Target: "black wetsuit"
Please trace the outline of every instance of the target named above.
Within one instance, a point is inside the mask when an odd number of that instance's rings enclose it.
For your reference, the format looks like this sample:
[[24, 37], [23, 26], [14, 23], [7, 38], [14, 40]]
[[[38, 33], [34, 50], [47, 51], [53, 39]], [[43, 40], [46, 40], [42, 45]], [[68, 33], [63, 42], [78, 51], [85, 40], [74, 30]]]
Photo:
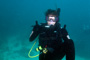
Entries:
[[40, 54], [39, 59], [40, 60], [61, 60], [66, 54], [66, 60], [75, 60], [75, 49], [74, 45], [73, 40], [68, 38], [67, 35], [68, 37], [68, 33], [65, 28], [64, 26], [64, 28], [60, 28], [60, 24], [58, 23], [56, 23], [55, 26], [50, 26], [49, 28], [45, 25], [47, 24], [43, 24], [40, 26], [36, 26], [33, 28], [33, 32], [34, 31], [32, 35], [31, 35], [29, 40], [32, 41], [37, 37], [38, 34], [39, 36], [39, 45], [43, 47], [44, 49], [45, 47], [49, 50], [48, 51], [46, 54], [42, 53]]

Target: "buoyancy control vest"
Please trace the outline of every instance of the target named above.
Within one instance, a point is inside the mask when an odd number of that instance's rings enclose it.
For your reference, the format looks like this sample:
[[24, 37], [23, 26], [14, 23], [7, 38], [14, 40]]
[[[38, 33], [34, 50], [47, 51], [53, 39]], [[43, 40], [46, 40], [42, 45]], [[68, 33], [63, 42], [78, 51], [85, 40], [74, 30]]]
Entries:
[[47, 26], [46, 24], [42, 24], [41, 27], [39, 37], [39, 45], [43, 47], [44, 48], [46, 46], [53, 48], [55, 48], [59, 47], [62, 42], [61, 33], [61, 28], [59, 23], [58, 23], [56, 24], [54, 25], [56, 26]]

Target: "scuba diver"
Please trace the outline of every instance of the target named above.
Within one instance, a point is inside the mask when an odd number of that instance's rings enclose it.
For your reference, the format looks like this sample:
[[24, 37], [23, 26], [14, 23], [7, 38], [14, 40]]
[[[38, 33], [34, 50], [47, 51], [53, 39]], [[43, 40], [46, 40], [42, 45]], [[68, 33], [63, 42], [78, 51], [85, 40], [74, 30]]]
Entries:
[[31, 43], [38, 35], [39, 41], [39, 48], [40, 46], [39, 50], [40, 52], [39, 56], [39, 60], [62, 60], [63, 57], [66, 56], [66, 60], [75, 60], [75, 48], [74, 43], [72, 39], [70, 39], [69, 35], [66, 29], [66, 25], [65, 24], [63, 28], [61, 28], [60, 22], [59, 24], [60, 9], [59, 7], [57, 10], [48, 9], [45, 14], [46, 18], [45, 16], [46, 23], [41, 23], [41, 24], [40, 26], [36, 20], [36, 24], [37, 25], [33, 26], [32, 34], [31, 32], [30, 37], [29, 39]]

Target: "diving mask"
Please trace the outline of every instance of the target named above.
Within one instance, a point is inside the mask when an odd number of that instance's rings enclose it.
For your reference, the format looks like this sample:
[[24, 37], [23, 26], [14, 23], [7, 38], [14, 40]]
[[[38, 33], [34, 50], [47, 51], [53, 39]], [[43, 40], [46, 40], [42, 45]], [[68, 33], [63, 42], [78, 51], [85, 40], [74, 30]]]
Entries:
[[58, 17], [52, 16], [47, 16], [46, 19], [47, 21], [54, 22], [58, 21]]

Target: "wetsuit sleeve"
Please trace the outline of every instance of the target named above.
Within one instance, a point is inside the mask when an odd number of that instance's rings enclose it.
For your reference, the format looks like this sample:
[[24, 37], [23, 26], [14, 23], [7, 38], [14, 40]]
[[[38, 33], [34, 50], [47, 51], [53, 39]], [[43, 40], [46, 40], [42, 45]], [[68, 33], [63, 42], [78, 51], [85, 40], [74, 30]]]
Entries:
[[31, 34], [30, 35], [29, 40], [30, 42], [34, 40], [38, 35], [39, 33], [39, 28], [40, 30], [39, 26], [35, 25], [37, 26], [34, 26], [34, 27]]
[[66, 41], [70, 40], [69, 34], [68, 33], [66, 29], [67, 28], [62, 28], [61, 31], [62, 37], [64, 41]]

